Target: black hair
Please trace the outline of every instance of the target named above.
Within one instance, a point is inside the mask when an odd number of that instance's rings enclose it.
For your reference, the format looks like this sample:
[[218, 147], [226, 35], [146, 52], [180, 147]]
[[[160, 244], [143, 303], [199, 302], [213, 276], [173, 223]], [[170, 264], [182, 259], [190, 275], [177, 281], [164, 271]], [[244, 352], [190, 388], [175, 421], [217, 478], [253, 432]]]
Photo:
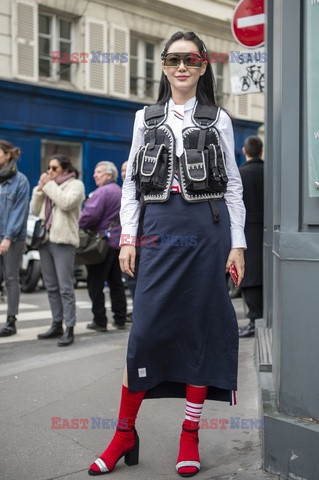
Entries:
[[261, 156], [263, 148], [263, 143], [261, 139], [257, 136], [250, 136], [246, 138], [244, 145], [244, 147], [246, 151], [246, 155], [251, 158], [258, 158]]
[[[212, 68], [210, 62], [207, 62], [206, 72], [199, 78], [196, 91], [196, 97], [200, 103], [208, 105], [216, 105], [216, 86]], [[171, 44], [181, 39], [194, 42], [196, 45], [200, 54], [205, 61], [207, 58], [207, 51], [204, 42], [193, 32], [188, 32], [184, 33], [180, 31], [172, 35], [170, 39], [166, 43], [161, 53], [161, 58], [163, 60]], [[162, 73], [159, 88], [159, 92], [157, 102], [161, 104], [165, 103], [171, 98], [171, 88], [169, 82], [163, 71]]]
[[74, 172], [77, 179], [79, 176], [79, 172], [72, 164], [70, 160], [66, 155], [62, 154], [54, 154], [56, 155], [52, 155], [50, 159], [52, 160], [54, 159], [58, 161], [63, 170], [68, 172], [70, 173]]

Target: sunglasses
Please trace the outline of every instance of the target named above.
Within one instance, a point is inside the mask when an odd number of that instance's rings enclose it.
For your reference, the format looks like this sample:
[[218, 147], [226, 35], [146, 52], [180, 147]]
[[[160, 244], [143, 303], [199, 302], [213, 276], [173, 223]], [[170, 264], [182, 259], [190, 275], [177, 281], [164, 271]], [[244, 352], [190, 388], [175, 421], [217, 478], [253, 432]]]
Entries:
[[165, 67], [179, 67], [182, 60], [185, 67], [199, 68], [202, 67], [203, 62], [201, 56], [195, 52], [181, 53], [176, 52], [172, 52], [165, 55], [163, 62]]
[[51, 171], [56, 172], [58, 168], [57, 166], [48, 166], [47, 171], [53, 170]]

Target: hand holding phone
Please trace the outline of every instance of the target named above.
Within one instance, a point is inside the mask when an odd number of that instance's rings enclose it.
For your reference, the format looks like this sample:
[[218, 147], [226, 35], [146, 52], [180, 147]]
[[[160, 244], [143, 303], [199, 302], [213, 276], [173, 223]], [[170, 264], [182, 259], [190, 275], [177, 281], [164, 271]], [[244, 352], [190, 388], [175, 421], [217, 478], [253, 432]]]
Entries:
[[229, 268], [229, 274], [230, 274], [233, 281], [236, 286], [238, 285], [238, 273], [235, 265], [233, 263]]

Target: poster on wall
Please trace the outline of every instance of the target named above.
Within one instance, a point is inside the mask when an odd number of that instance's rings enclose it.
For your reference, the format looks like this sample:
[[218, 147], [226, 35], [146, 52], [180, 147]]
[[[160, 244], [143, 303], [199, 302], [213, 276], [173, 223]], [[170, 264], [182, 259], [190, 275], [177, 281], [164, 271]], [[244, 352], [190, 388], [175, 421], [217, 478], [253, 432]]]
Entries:
[[306, 109], [305, 136], [305, 140], [308, 163], [308, 179], [309, 197], [319, 197], [319, 97], [318, 93], [319, 77], [319, 58], [318, 54], [319, 36], [319, 0], [308, 0], [306, 7], [306, 43], [305, 47], [306, 61], [305, 77], [306, 99]]
[[242, 95], [252, 93], [263, 93], [265, 88], [265, 63], [267, 59], [267, 56], [264, 48], [257, 49], [246, 51], [231, 51], [229, 59], [230, 70], [231, 88], [232, 93]]

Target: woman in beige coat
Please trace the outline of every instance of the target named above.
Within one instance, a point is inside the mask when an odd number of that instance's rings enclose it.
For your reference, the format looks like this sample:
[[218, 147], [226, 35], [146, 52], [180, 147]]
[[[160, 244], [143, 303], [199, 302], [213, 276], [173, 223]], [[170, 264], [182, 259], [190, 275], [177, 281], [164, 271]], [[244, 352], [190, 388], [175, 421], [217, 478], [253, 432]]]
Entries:
[[[47, 234], [47, 241], [39, 247], [43, 279], [47, 290], [51, 309], [53, 322], [50, 328], [47, 332], [38, 335], [38, 339], [48, 339], [60, 337], [58, 341], [58, 346], [66, 346], [73, 343], [74, 337], [73, 331], [76, 320], [76, 315], [74, 285], [74, 264], [75, 250], [79, 243], [78, 222], [82, 203], [84, 199], [84, 185], [78, 178], [78, 173], [67, 157], [61, 154], [56, 154], [50, 160], [47, 173], [41, 175], [37, 186], [33, 190], [31, 202], [31, 212], [42, 219], [46, 226]], [[67, 331], [63, 332], [62, 325], [64, 319]]]

